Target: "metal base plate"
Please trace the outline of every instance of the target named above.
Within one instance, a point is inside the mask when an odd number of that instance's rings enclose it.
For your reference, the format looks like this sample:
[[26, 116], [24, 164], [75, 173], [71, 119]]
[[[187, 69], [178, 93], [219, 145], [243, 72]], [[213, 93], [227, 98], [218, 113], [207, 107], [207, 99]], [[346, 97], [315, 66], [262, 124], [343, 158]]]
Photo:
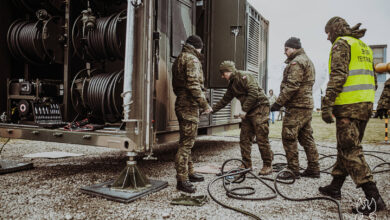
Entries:
[[164, 181], [154, 180], [149, 180], [151, 185], [151, 186], [146, 188], [141, 191], [134, 191], [134, 192], [115, 190], [110, 188], [110, 187], [114, 182], [115, 181], [111, 181], [103, 183], [90, 186], [82, 187], [81, 190], [84, 193], [91, 194], [89, 195], [101, 196], [107, 199], [120, 202], [127, 203], [131, 202], [139, 198], [154, 192], [156, 192], [168, 186], [168, 182]]
[[32, 163], [22, 163], [14, 161], [2, 160], [0, 160], [0, 175], [3, 174], [20, 171], [30, 169], [34, 168]]

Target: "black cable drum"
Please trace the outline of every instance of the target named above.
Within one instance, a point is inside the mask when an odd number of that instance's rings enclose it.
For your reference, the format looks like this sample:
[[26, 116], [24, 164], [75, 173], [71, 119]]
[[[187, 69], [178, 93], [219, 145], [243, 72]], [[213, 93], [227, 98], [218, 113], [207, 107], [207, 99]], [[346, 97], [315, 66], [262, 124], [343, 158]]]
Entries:
[[35, 22], [31, 22], [22, 20], [16, 20], [9, 27], [7, 35], [7, 43], [10, 53], [18, 60], [22, 60], [31, 64], [38, 65], [54, 63], [63, 63], [63, 45], [61, 41], [62, 37], [61, 26], [61, 22], [59, 17], [51, 17], [46, 20], [39, 20]]
[[71, 88], [71, 96], [73, 107], [80, 115], [89, 116], [108, 122], [113, 123], [119, 121], [122, 117], [122, 111], [123, 111], [121, 94], [123, 90], [123, 70], [112, 73], [104, 73], [96, 74], [100, 71], [92, 70], [92, 76], [88, 76], [86, 68], [75, 75]]
[[82, 14], [77, 18], [73, 26], [72, 33], [72, 43], [74, 47], [76, 54], [80, 56], [83, 60], [103, 60], [107, 59], [114, 60], [118, 59], [123, 60], [124, 56], [125, 45], [126, 25], [126, 9], [117, 14], [113, 14], [109, 16], [96, 19], [95, 29], [87, 31], [83, 25], [82, 20]]

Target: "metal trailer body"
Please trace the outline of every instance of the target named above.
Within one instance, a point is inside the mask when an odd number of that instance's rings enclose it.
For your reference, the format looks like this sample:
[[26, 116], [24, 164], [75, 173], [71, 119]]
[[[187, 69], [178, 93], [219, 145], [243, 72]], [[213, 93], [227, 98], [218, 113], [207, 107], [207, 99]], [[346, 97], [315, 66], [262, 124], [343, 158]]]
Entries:
[[[2, 114], [0, 126], [0, 137], [24, 139], [108, 147], [133, 152], [137, 155], [149, 155], [161, 144], [178, 140], [178, 124], [174, 109], [175, 98], [171, 84], [171, 68], [186, 38], [194, 33], [200, 35], [205, 42], [204, 55], [204, 70], [206, 82], [207, 94], [211, 104], [216, 103], [223, 95], [227, 84], [221, 79], [217, 69], [220, 62], [224, 60], [234, 60], [238, 68], [250, 71], [257, 77], [261, 86], [266, 90], [267, 78], [268, 32], [269, 23], [245, 0], [148, 0], [110, 1], [98, 0], [82, 1], [70, 0], [46, 1], [6, 0], [1, 3], [0, 12], [3, 18], [0, 24], [0, 110]], [[232, 117], [241, 110], [239, 102], [235, 99], [231, 104], [216, 114], [201, 117], [198, 134], [212, 134], [213, 132], [238, 127], [239, 120]], [[104, 128], [96, 130], [64, 130], [62, 125], [91, 116]], [[125, 21], [127, 29], [123, 38], [113, 40], [105, 46], [93, 48], [92, 44], [100, 45], [101, 36], [93, 35], [91, 30], [106, 30], [104, 36], [109, 36], [114, 30], [122, 34]], [[114, 112], [115, 105], [126, 109], [119, 119], [115, 120], [106, 112]], [[123, 57], [99, 56], [108, 53], [117, 47], [125, 53]], [[91, 98], [86, 94], [95, 94], [90, 90], [94, 78], [98, 92]], [[99, 89], [114, 88], [111, 96], [107, 97]], [[118, 77], [107, 78], [107, 82], [99, 78], [105, 74], [109, 77], [117, 73]], [[53, 117], [60, 126], [47, 127], [52, 121]], [[116, 89], [117, 84], [125, 88], [119, 94]], [[104, 26], [115, 20], [117, 26]], [[117, 105], [104, 104], [108, 100], [112, 101]], [[121, 71], [125, 72], [123, 78], [119, 77]], [[28, 37], [30, 32], [34, 34], [34, 38]], [[98, 102], [97, 108], [91, 100]], [[115, 78], [118, 84], [111, 83]]]

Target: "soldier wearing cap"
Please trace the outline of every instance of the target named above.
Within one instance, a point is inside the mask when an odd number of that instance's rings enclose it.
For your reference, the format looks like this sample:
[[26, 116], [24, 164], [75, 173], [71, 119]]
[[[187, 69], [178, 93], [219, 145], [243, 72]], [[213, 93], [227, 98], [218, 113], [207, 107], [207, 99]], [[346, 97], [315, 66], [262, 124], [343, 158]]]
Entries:
[[[300, 178], [300, 176], [314, 178], [320, 178], [318, 158], [318, 153], [313, 136], [313, 130], [311, 126], [313, 105], [312, 88], [315, 81], [315, 70], [312, 61], [309, 59], [301, 45], [300, 38], [292, 37], [285, 42], [285, 54], [288, 58], [285, 62], [287, 65], [283, 74], [283, 79], [280, 88], [280, 94], [276, 101], [271, 107], [271, 111], [277, 111], [283, 106], [286, 108], [283, 120], [282, 133], [282, 142], [286, 153], [287, 167], [294, 175], [288, 172], [285, 172], [280, 175], [280, 179], [285, 179]], [[298, 142], [304, 148], [308, 163], [307, 169], [303, 173], [299, 173], [298, 146]]]
[[371, 49], [360, 39], [365, 35], [366, 29], [359, 29], [360, 23], [352, 27], [341, 17], [333, 17], [326, 24], [325, 29], [328, 39], [332, 44], [329, 61], [329, 81], [327, 86], [326, 93], [322, 101], [322, 118], [325, 123], [334, 123], [333, 114], [336, 118], [337, 154], [337, 160], [332, 171], [333, 180], [330, 184], [324, 187], [320, 187], [319, 190], [322, 194], [339, 199], [341, 198], [341, 188], [347, 176], [350, 175], [357, 187], [362, 187], [368, 203], [352, 209], [353, 213], [362, 213], [368, 216], [371, 212], [385, 210], [386, 206], [374, 182], [372, 173], [365, 159], [361, 144], [364, 134], [365, 129], [372, 112], [376, 86], [376, 76], [373, 70], [373, 54]]
[[221, 76], [229, 82], [227, 90], [222, 99], [218, 103], [213, 106], [213, 112], [217, 112], [231, 102], [232, 98], [237, 98], [240, 102], [242, 106], [242, 110], [247, 114], [239, 114], [242, 120], [241, 124], [240, 143], [241, 153], [245, 168], [252, 168], [251, 151], [252, 141], [255, 135], [263, 163], [263, 167], [258, 175], [267, 175], [272, 173], [272, 167], [273, 153], [270, 148], [268, 137], [269, 131], [269, 124], [268, 120], [269, 112], [269, 102], [263, 90], [259, 86], [257, 81], [251, 73], [235, 69], [235, 63], [231, 61], [225, 61], [220, 64], [219, 70], [220, 69]]
[[172, 68], [172, 82], [173, 90], [176, 96], [175, 111], [179, 123], [180, 135], [178, 150], [175, 159], [175, 163], [177, 183], [177, 189], [185, 192], [192, 193], [196, 192], [196, 187], [190, 182], [199, 182], [204, 181], [203, 176], [195, 173], [191, 156], [191, 151], [196, 139], [200, 112], [210, 113], [212, 110], [207, 101], [204, 90], [204, 81], [201, 60], [201, 50], [203, 46], [203, 43], [200, 37], [196, 35], [193, 35], [187, 38], [186, 43], [183, 47], [182, 51], [175, 61]]

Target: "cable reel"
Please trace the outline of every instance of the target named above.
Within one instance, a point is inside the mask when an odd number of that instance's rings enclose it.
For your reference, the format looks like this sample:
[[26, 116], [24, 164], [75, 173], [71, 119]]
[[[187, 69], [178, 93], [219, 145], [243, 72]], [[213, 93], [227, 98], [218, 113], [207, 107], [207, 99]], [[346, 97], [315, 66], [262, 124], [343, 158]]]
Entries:
[[52, 17], [46, 13], [44, 9], [37, 11], [38, 21], [32, 22], [25, 20], [16, 20], [9, 27], [7, 35], [7, 44], [10, 52], [16, 59], [20, 59], [31, 64], [38, 65], [56, 63], [63, 64], [63, 45], [65, 38], [62, 33], [61, 17]]
[[71, 87], [71, 99], [73, 107], [78, 114], [84, 116], [88, 116], [108, 122], [113, 123], [119, 121], [122, 116], [123, 107], [122, 106], [123, 101], [120, 95], [123, 90], [123, 70], [112, 73], [103, 73], [99, 70], [94, 69], [89, 72], [88, 69], [83, 69], [77, 73], [73, 80]]
[[107, 17], [96, 18], [90, 9], [84, 10], [80, 16], [76, 19], [72, 29], [72, 43], [76, 54], [82, 59], [87, 61], [96, 60], [106, 60], [104, 59], [114, 60], [118, 59], [123, 60], [124, 56], [126, 27], [126, 10], [124, 10], [119, 13], [111, 15]]

